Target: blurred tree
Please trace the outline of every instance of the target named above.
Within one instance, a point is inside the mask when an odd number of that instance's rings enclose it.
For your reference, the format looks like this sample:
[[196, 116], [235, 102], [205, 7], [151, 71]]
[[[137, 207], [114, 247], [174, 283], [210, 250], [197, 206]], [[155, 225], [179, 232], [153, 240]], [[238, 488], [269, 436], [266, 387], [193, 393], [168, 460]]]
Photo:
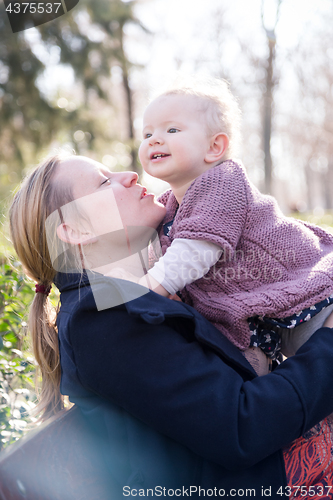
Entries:
[[271, 144], [272, 126], [273, 104], [273, 89], [276, 82], [274, 78], [275, 52], [276, 40], [276, 36], [275, 32], [279, 17], [280, 7], [282, 0], [277, 0], [275, 10], [273, 23], [268, 27], [265, 20], [265, 9], [267, 0], [262, 0], [261, 11], [262, 24], [266, 33], [268, 48], [268, 55], [265, 67], [266, 74], [264, 86], [263, 99], [263, 143], [264, 155], [265, 177], [265, 192], [271, 194], [272, 194], [272, 165]]
[[[263, 191], [271, 193], [276, 190], [272, 182], [272, 174], [273, 170], [271, 148], [272, 125], [274, 120], [274, 91], [278, 81], [278, 70], [276, 63], [276, 36], [275, 31], [279, 20], [281, 0], [261, 0], [261, 23], [264, 30], [265, 36], [259, 35], [260, 44], [256, 45], [251, 38], [243, 37], [231, 23], [228, 14], [229, 5], [225, 2], [220, 2], [218, 6], [208, 13], [210, 20], [206, 23], [209, 27], [207, 39], [203, 39], [202, 50], [193, 60], [195, 71], [199, 71], [203, 68], [211, 75], [218, 78], [224, 78], [230, 81], [232, 92], [238, 97], [243, 113], [242, 127], [243, 131], [242, 155], [251, 178]], [[184, 51], [179, 51], [181, 56], [177, 55], [177, 62], [180, 69], [188, 64], [189, 55]], [[230, 54], [233, 55], [234, 64], [230, 64]], [[205, 29], [200, 25], [196, 31]], [[266, 40], [267, 45], [260, 49]]]
[[8, 27], [5, 23], [4, 3], [0, 7], [0, 37], [3, 41], [0, 45], [0, 156], [1, 195], [8, 186], [18, 181], [17, 173], [22, 167], [44, 145], [50, 142], [53, 132], [60, 123], [62, 113], [60, 109], [56, 109], [44, 97], [37, 85], [37, 79], [44, 69], [44, 65], [33, 53], [27, 41], [22, 33], [15, 35], [8, 33]]
[[[122, 126], [127, 131], [122, 135], [129, 147], [129, 152], [131, 156], [131, 167], [138, 171], [136, 158], [137, 154], [134, 137], [133, 124], [133, 97], [130, 82], [130, 73], [132, 65], [126, 55], [125, 47], [126, 29], [127, 25], [131, 23], [136, 25], [145, 31], [144, 27], [135, 16], [133, 10], [135, 1], [125, 2], [121, 0], [101, 0], [94, 2], [87, 0], [81, 0], [73, 15], [60, 18], [59, 22], [48, 23], [40, 28], [42, 38], [49, 50], [54, 46], [60, 47], [60, 59], [62, 63], [69, 64], [73, 69], [77, 82], [81, 85], [86, 107], [92, 102], [104, 101], [104, 106], [108, 103], [119, 108], [119, 99], [121, 102], [120, 108], [127, 118]], [[110, 140], [110, 130], [101, 130], [98, 114], [81, 115], [77, 123], [83, 130], [88, 131], [92, 147], [96, 136]], [[114, 73], [121, 77], [122, 87], [122, 95], [114, 95], [112, 85], [111, 74], [113, 69], [119, 70]], [[119, 121], [113, 125], [113, 133], [119, 133]]]
[[[51, 143], [57, 146], [68, 143], [80, 153], [86, 153], [88, 149], [98, 151], [98, 156], [105, 156], [109, 167], [138, 169], [133, 127], [133, 99], [130, 81], [131, 64], [126, 55], [125, 47], [126, 27], [130, 22], [144, 29], [133, 13], [135, 1], [125, 2], [118, 0], [100, 0], [96, 2], [81, 0], [77, 7], [67, 14], [36, 29], [16, 34], [11, 33], [4, 9], [4, 3], [0, 4], [0, 113], [0, 171], [1, 183], [0, 196], [4, 196], [5, 192], [19, 180], [19, 175], [25, 166], [35, 162], [40, 153], [46, 151]], [[64, 65], [72, 69], [76, 81], [71, 89], [62, 90], [56, 94], [45, 90], [42, 80], [47, 81], [47, 72], [51, 59], [57, 59], [62, 65], [57, 66], [58, 73], [64, 72]]]
[[311, 37], [305, 37], [300, 40], [296, 50], [289, 54], [289, 59], [297, 76], [297, 96], [293, 103], [293, 108], [285, 127], [284, 134], [284, 143], [293, 157], [294, 163], [300, 165], [304, 172], [306, 183], [306, 207], [311, 210], [317, 208], [333, 210], [333, 71], [333, 36], [332, 32], [333, 14], [333, 7], [330, 12], [326, 12], [322, 16], [317, 29]]

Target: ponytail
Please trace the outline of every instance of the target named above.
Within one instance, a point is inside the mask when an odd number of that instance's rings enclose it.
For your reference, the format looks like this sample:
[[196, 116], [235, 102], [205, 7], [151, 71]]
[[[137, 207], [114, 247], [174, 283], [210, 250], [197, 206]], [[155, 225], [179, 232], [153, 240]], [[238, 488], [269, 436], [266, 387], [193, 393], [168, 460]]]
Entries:
[[14, 247], [27, 275], [36, 282], [36, 293], [29, 312], [28, 328], [31, 335], [34, 355], [39, 367], [42, 378], [42, 386], [36, 411], [41, 414], [41, 419], [46, 420], [64, 408], [64, 399], [60, 392], [60, 377], [61, 373], [56, 322], [57, 313], [52, 306], [48, 297], [48, 293], [42, 293], [46, 289], [50, 289], [56, 273], [52, 265], [47, 243], [45, 224], [47, 218], [54, 210], [73, 200], [70, 191], [61, 189], [54, 180], [55, 172], [60, 161], [68, 155], [55, 155], [48, 158], [35, 169], [23, 182], [19, 190], [14, 197], [9, 213], [11, 235]]
[[44, 293], [36, 293], [29, 312], [29, 317], [28, 326], [32, 340], [34, 356], [40, 368], [42, 376], [42, 383], [39, 397], [40, 399], [37, 409], [38, 413], [42, 412], [44, 420], [54, 415], [59, 411], [64, 409], [64, 402], [63, 397], [60, 392], [60, 362], [58, 344], [58, 337], [56, 325], [56, 313], [53, 309], [49, 299]]

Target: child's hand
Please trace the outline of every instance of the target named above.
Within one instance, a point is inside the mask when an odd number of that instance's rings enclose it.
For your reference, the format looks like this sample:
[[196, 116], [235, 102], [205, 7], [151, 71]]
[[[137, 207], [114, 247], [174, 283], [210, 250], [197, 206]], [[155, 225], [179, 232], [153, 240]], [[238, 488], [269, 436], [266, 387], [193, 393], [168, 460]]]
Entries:
[[150, 277], [149, 273], [145, 275], [137, 282], [141, 285], [144, 286], [165, 297], [169, 297], [169, 292], [157, 281], [151, 276]]
[[139, 278], [131, 273], [122, 268], [115, 268], [113, 269], [107, 273], [105, 275], [109, 277], [117, 278], [137, 283], [139, 282]]
[[182, 302], [181, 298], [176, 294], [172, 295], [171, 294], [168, 298], [172, 300], [178, 301]]
[[[112, 270], [105, 274], [105, 276], [121, 279], [133, 282], [146, 287], [154, 291], [160, 295], [167, 297], [169, 297], [169, 293], [153, 278], [147, 274], [140, 278], [136, 276], [122, 268], [113, 268]], [[174, 300], [180, 300], [179, 298]]]

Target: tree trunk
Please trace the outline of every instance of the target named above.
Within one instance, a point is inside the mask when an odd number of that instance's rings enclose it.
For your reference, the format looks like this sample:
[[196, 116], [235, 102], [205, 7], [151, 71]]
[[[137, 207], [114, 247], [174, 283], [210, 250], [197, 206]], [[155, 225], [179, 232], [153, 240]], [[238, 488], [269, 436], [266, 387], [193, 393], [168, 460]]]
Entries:
[[265, 192], [268, 194], [272, 194], [272, 168], [271, 145], [272, 118], [273, 110], [273, 71], [275, 56], [275, 38], [271, 37], [267, 34], [269, 53], [266, 70], [266, 89], [264, 95], [264, 107], [263, 130], [263, 136], [265, 161], [264, 165], [265, 169]]
[[129, 84], [128, 67], [127, 59], [126, 58], [123, 43], [123, 26], [120, 26], [120, 35], [119, 39], [120, 41], [121, 61], [123, 86], [125, 91], [127, 110], [128, 132], [128, 137], [130, 142], [132, 162], [131, 166], [134, 171], [140, 173], [139, 166], [137, 162], [137, 149], [135, 146], [135, 140], [133, 122], [133, 101], [132, 92]]

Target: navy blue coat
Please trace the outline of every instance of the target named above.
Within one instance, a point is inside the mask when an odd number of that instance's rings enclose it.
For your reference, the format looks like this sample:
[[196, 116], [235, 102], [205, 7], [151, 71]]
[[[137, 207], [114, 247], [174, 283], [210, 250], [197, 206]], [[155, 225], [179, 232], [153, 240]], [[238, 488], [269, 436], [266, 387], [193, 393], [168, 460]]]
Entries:
[[[285, 491], [286, 479], [281, 448], [295, 439], [333, 411], [333, 329], [321, 328], [292, 358], [287, 360], [267, 376], [257, 377], [243, 355], [207, 321], [191, 307], [162, 297], [152, 292], [124, 304], [98, 311], [87, 276], [57, 274], [56, 283], [61, 292], [61, 308], [57, 319], [62, 373], [60, 390], [79, 406], [94, 430], [103, 458], [113, 478], [119, 485], [119, 498], [148, 495], [165, 496], [167, 488], [177, 496], [199, 498], [199, 488], [212, 489], [215, 496], [245, 497], [244, 490], [253, 490], [246, 495], [263, 499], [262, 488], [270, 488], [270, 498], [288, 498], [277, 493]], [[122, 297], [138, 285], [97, 275], [96, 286], [100, 297]]]

